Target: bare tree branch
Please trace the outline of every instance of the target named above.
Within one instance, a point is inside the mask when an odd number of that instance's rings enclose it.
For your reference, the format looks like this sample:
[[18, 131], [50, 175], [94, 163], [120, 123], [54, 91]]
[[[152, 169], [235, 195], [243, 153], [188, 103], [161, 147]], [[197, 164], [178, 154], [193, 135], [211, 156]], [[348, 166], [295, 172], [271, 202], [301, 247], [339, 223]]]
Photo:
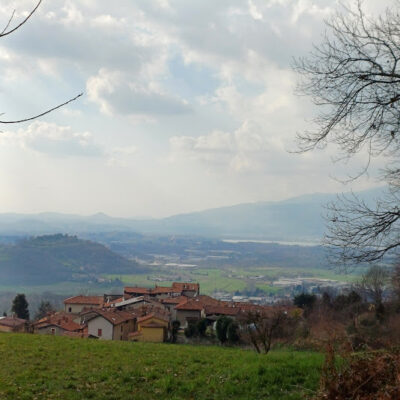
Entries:
[[[35, 119], [39, 118], [52, 112], [62, 107], [67, 105], [76, 100], [84, 94], [80, 92], [80, 94], [73, 98], [46, 111], [34, 116], [17, 120], [4, 121], [0, 120], [0, 124], [16, 124], [31, 121]], [[15, 9], [9, 19], [4, 29], [0, 34], [0, 38], [7, 36], [14, 32], [20, 28], [29, 20], [39, 7], [43, 0], [39, 0], [35, 7], [31, 11], [26, 18], [15, 27], [9, 30], [7, 30], [10, 26], [15, 14]]]
[[0, 124], [16, 124], [33, 120], [39, 118], [56, 110], [76, 100], [84, 94], [80, 92], [80, 94], [73, 98], [61, 104], [42, 113], [35, 116], [19, 120], [5, 121], [0, 120]]
[[37, 4], [28, 15], [24, 20], [11, 30], [7, 31], [14, 16], [15, 12], [15, 10], [12, 14], [5, 28], [0, 34], [0, 38], [5, 36], [9, 35], [17, 30], [27, 22], [32, 16], [36, 11], [42, 2], [42, 0], [39, 0]]
[[301, 79], [297, 89], [300, 94], [309, 96], [321, 111], [314, 121], [317, 129], [298, 134], [299, 151], [301, 152], [323, 147], [330, 143], [338, 144], [342, 159], [348, 159], [365, 150], [369, 160], [357, 175], [348, 177], [353, 180], [367, 173], [372, 159], [378, 156], [388, 159], [388, 163], [383, 171], [382, 180], [387, 182], [389, 187], [375, 204], [368, 203], [355, 196], [342, 197], [328, 206], [328, 232], [325, 236], [325, 242], [332, 251], [331, 253], [338, 263], [359, 263], [376, 261], [400, 248], [400, 167], [390, 167], [390, 163], [397, 164], [400, 160], [400, 2], [393, 8], [388, 8], [382, 16], [368, 18], [362, 10], [362, 0], [357, 0], [355, 12], [347, 9], [346, 14], [337, 13], [331, 20], [327, 21], [327, 32], [322, 43], [314, 48], [310, 56], [295, 61], [294, 68], [299, 72]]

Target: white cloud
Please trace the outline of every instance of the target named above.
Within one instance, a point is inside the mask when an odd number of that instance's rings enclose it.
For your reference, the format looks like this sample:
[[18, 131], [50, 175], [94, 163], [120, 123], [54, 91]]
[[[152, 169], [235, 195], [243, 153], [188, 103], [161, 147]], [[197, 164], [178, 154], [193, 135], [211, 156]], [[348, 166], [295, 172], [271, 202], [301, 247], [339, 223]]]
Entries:
[[258, 125], [249, 121], [245, 121], [238, 129], [231, 133], [218, 131], [214, 131], [207, 135], [197, 137], [185, 136], [175, 136], [170, 139], [171, 155], [170, 160], [174, 162], [185, 158], [205, 164], [209, 169], [214, 171], [220, 173], [227, 169], [237, 172], [264, 171], [269, 168], [274, 170], [279, 169], [279, 164], [275, 164], [284, 150], [283, 145], [279, 140], [269, 138], [267, 133]]
[[116, 71], [110, 71], [102, 68], [97, 75], [90, 78], [87, 83], [87, 91], [89, 99], [93, 102], [99, 105], [102, 112], [109, 115], [119, 114], [126, 115], [168, 115], [186, 113], [190, 111], [188, 103], [176, 97], [163, 92], [154, 85], [144, 82], [133, 81], [129, 75]]
[[101, 147], [94, 142], [92, 135], [88, 132], [79, 133], [73, 131], [71, 127], [65, 126], [59, 126], [53, 123], [49, 123], [40, 121], [36, 121], [26, 128], [22, 128], [15, 132], [8, 131], [0, 133], [0, 145], [17, 145], [23, 148], [54, 157], [66, 157], [70, 156], [85, 157], [96, 157], [103, 156], [104, 152]]

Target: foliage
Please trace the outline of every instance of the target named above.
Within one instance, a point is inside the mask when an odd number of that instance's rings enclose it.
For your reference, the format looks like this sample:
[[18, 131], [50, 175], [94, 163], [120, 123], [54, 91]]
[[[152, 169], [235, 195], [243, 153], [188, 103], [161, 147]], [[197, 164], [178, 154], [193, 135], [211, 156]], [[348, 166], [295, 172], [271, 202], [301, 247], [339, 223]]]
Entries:
[[176, 343], [177, 339], [177, 335], [181, 324], [179, 320], [173, 320], [171, 324], [171, 341], [172, 343]]
[[232, 318], [224, 316], [222, 316], [217, 319], [216, 324], [216, 333], [217, 337], [221, 344], [224, 344], [228, 340], [227, 335], [228, 328], [231, 323], [233, 322]]
[[17, 294], [13, 301], [11, 311], [19, 318], [29, 320], [29, 316], [28, 303], [26, 299], [25, 294]]
[[188, 323], [188, 326], [184, 329], [184, 333], [187, 338], [191, 338], [197, 336], [198, 334], [196, 323]]
[[34, 319], [37, 320], [38, 320], [45, 317], [46, 315], [55, 311], [55, 309], [52, 304], [48, 301], [42, 300], [35, 315]]
[[37, 398], [45, 399], [86, 400], [165, 399], [183, 400], [190, 399], [202, 400], [243, 399], [300, 400], [312, 390], [317, 389], [320, 371], [323, 361], [323, 355], [318, 353], [287, 351], [271, 352], [267, 358], [254, 353], [238, 349], [213, 346], [176, 346], [165, 344], [111, 342], [36, 335], [12, 334], [0, 335], [0, 359], [6, 360], [7, 368], [0, 368], [0, 399], [5, 400], [25, 400]]
[[207, 319], [203, 318], [196, 322], [196, 324], [197, 332], [200, 337], [205, 337], [208, 324], [207, 321]]
[[316, 301], [316, 295], [312, 294], [304, 293], [304, 292], [300, 294], [295, 296], [293, 300], [294, 305], [303, 309], [312, 309], [312, 308]]
[[[3, 284], [45, 284], [71, 280], [79, 280], [90, 277], [100, 273], [111, 272], [131, 273], [141, 271], [136, 262], [127, 260], [111, 251], [104, 246], [95, 242], [81, 240], [74, 236], [57, 234], [37, 237], [24, 240], [12, 246], [0, 246], [0, 279]], [[114, 271], [109, 271], [111, 266]]]
[[232, 321], [228, 326], [227, 331], [227, 341], [232, 344], [234, 344], [238, 343], [240, 339], [239, 332], [239, 326], [237, 322], [236, 321]]

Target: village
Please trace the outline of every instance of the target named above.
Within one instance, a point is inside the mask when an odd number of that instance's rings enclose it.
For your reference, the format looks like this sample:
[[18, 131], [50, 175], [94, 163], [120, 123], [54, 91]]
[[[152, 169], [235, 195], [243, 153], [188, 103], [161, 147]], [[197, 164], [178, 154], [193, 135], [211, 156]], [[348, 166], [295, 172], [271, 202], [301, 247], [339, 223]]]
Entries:
[[219, 300], [209, 296], [200, 294], [200, 284], [194, 283], [174, 282], [171, 287], [156, 286], [152, 288], [142, 287], [125, 287], [123, 295], [105, 294], [97, 296], [78, 295], [64, 300], [64, 310], [52, 312], [40, 319], [32, 322], [13, 316], [0, 317], [0, 332], [20, 332], [105, 340], [116, 340], [150, 342], [159, 342], [176, 341], [175, 334], [181, 333], [181, 338], [185, 329], [201, 320], [206, 321], [207, 327], [214, 330], [216, 321], [221, 317], [228, 317], [234, 320], [245, 313], [251, 311], [263, 311], [272, 307], [248, 302], [239, 302]]

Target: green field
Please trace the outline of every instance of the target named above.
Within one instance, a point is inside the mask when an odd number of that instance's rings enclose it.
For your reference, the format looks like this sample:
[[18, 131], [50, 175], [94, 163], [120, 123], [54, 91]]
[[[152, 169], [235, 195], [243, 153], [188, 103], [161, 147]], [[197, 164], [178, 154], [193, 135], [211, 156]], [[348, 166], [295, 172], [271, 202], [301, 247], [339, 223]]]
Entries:
[[[201, 292], [204, 294], [212, 295], [214, 291], [223, 291], [230, 292], [241, 291], [252, 286], [264, 290], [266, 294], [274, 295], [281, 289], [273, 286], [272, 282], [282, 277], [287, 278], [295, 278], [299, 276], [313, 278], [329, 279], [344, 282], [353, 282], [359, 277], [354, 274], [339, 274], [333, 270], [319, 269], [308, 269], [273, 267], [269, 267], [245, 268], [231, 267], [222, 269], [202, 268], [184, 269], [162, 268], [151, 270], [146, 274], [104, 275], [106, 279], [119, 279], [126, 285], [133, 285], [151, 287], [156, 284], [162, 286], [170, 286], [175, 279], [165, 279], [156, 282], [150, 278], [155, 276], [170, 277], [178, 277], [182, 281], [192, 281], [200, 283]], [[265, 279], [256, 281], [250, 279], [250, 276], [262, 275]]]
[[0, 370], [0, 399], [30, 399], [102, 399], [106, 400], [127, 399], [249, 399], [288, 400], [303, 399], [317, 388], [323, 356], [314, 352], [274, 351], [267, 355], [259, 355], [251, 351], [221, 347], [115, 342], [104, 342], [86, 339], [71, 339], [59, 337], [16, 334], [0, 334], [0, 356], [2, 363]]

